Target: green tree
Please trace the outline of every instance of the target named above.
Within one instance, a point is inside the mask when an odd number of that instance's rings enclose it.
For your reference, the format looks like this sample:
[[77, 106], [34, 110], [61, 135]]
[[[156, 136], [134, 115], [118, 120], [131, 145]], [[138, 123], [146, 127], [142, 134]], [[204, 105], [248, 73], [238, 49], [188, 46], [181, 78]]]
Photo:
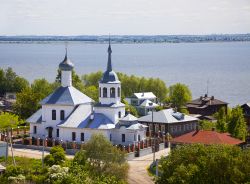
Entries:
[[98, 96], [99, 92], [98, 88], [92, 85], [93, 86], [85, 86], [83, 89], [83, 93], [91, 98], [95, 101], [98, 101], [99, 95]]
[[190, 145], [177, 146], [174, 150], [173, 149], [167, 158], [162, 158], [160, 161], [159, 166], [161, 174], [159, 178], [156, 179], [156, 183], [161, 184], [169, 183], [170, 184], [180, 183], [191, 184], [199, 184], [201, 183], [206, 184], [217, 183], [224, 184], [245, 183], [249, 182], [250, 177], [249, 170], [250, 172], [250, 167], [245, 165], [249, 163], [249, 151], [242, 151], [239, 147], [235, 146], [225, 145], [211, 145], [194, 144]]
[[125, 104], [125, 111], [128, 112], [133, 115], [137, 117], [139, 117], [138, 113], [135, 107], [131, 105], [129, 105], [127, 101], [122, 97], [122, 98], [121, 102]]
[[91, 138], [86, 144], [85, 151], [86, 149], [86, 155], [90, 163], [93, 172], [97, 173], [99, 175], [103, 173], [105, 173], [109, 175], [112, 175], [119, 179], [124, 180], [126, 179], [128, 170], [128, 165], [125, 158], [125, 153], [121, 151], [112, 145], [109, 140], [106, 139], [103, 134], [93, 134]]
[[3, 69], [0, 69], [0, 95], [4, 95], [7, 92], [20, 92], [25, 88], [29, 86], [29, 84], [27, 80], [17, 75], [12, 69], [13, 68], [8, 68], [4, 71]]
[[40, 94], [33, 92], [31, 88], [25, 88], [19, 93], [17, 93], [17, 97], [16, 102], [14, 105], [14, 111], [21, 117], [19, 118], [25, 119], [32, 115], [33, 113], [37, 111], [39, 107], [40, 107], [39, 102], [41, 99], [41, 98]]
[[199, 121], [199, 124], [202, 130], [211, 130], [216, 127], [217, 127], [216, 124], [216, 123], [206, 120], [203, 120]]
[[56, 86], [53, 82], [52, 84], [47, 81], [47, 80], [43, 78], [44, 79], [38, 79], [34, 80], [34, 81], [31, 86], [32, 91], [40, 96], [39, 99], [42, 99], [49, 95], [49, 94], [53, 92], [53, 89], [54, 91]]
[[97, 71], [99, 72], [89, 73], [91, 74], [86, 74], [81, 77], [83, 82], [86, 86], [93, 86], [98, 87], [99, 83], [100, 79], [101, 80], [103, 73], [102, 71]]
[[192, 95], [190, 90], [189, 89], [185, 84], [177, 83], [177, 84], [170, 86], [169, 91], [169, 98], [171, 103], [176, 107], [178, 111], [181, 111], [182, 107], [189, 101], [192, 99]]
[[243, 112], [240, 106], [236, 106], [236, 107], [232, 109], [231, 114], [229, 118], [228, 125], [228, 131], [231, 135], [244, 141], [245, 141], [247, 133], [247, 126], [244, 117]]
[[1, 113], [0, 116], [0, 129], [13, 128], [17, 127], [18, 125], [23, 123], [23, 121], [18, 118], [20, 117], [16, 116], [18, 115], [12, 114], [5, 112], [6, 113]]
[[216, 120], [217, 118], [216, 129], [217, 130], [220, 132], [227, 132], [227, 122], [228, 118], [226, 113], [226, 109], [224, 107], [220, 109], [219, 110], [215, 115]]
[[55, 146], [51, 148], [50, 152], [51, 153], [44, 158], [44, 162], [45, 164], [50, 166], [55, 165], [61, 165], [63, 162], [64, 164], [65, 158], [66, 160], [65, 153], [64, 149], [60, 146]]
[[[157, 97], [159, 101], [161, 101], [166, 97], [168, 90], [165, 83], [161, 80], [158, 78], [151, 78], [147, 79], [143, 77], [139, 77], [132, 75], [128, 75], [121, 73], [117, 73], [118, 77], [121, 82], [122, 86], [122, 96], [130, 97], [133, 93], [138, 92], [153, 92]], [[101, 71], [96, 72], [88, 74], [82, 76], [82, 80], [85, 86], [86, 87], [90, 86], [94, 86], [98, 89], [98, 83], [100, 80], [103, 74]]]

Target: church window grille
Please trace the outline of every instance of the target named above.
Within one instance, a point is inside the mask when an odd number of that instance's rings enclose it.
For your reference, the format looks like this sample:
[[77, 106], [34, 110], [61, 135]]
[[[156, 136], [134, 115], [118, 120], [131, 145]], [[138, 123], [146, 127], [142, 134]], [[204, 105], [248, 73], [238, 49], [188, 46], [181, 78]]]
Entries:
[[103, 89], [103, 96], [104, 98], [107, 97], [107, 88], [105, 86]]
[[66, 111], [62, 110], [60, 112], [60, 120], [64, 120], [65, 118], [65, 112]]
[[122, 134], [122, 142], [125, 142], [125, 134]]
[[52, 110], [52, 120], [56, 120], [56, 110]]
[[119, 86], [118, 89], [118, 97], [120, 97], [120, 91], [121, 91]]
[[75, 141], [76, 139], [76, 132], [72, 132], [72, 141]]
[[84, 134], [85, 133], [81, 133], [81, 140], [83, 143], [85, 139]]
[[111, 88], [110, 89], [110, 96], [111, 98], [115, 98], [115, 88], [113, 87]]

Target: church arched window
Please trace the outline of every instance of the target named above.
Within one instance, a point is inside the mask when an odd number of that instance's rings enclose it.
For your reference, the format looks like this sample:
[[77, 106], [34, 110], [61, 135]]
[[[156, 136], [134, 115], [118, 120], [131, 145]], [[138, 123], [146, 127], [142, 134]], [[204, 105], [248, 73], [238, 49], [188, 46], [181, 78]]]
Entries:
[[65, 112], [66, 111], [62, 110], [60, 112], [60, 120], [64, 120], [65, 118]]
[[118, 112], [118, 117], [121, 118], [121, 111]]
[[52, 110], [52, 120], [56, 120], [56, 110]]
[[118, 87], [118, 97], [120, 97], [120, 87]]
[[99, 97], [101, 97], [101, 87], [99, 87]]
[[110, 96], [111, 98], [115, 98], [115, 88], [113, 87], [111, 88], [110, 89]]
[[105, 86], [103, 89], [103, 97], [107, 97], [107, 88]]

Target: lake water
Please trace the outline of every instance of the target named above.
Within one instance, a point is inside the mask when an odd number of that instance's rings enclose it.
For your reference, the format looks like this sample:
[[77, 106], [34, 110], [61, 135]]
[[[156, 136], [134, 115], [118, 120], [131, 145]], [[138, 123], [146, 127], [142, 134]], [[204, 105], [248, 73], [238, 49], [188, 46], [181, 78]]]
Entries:
[[[238, 104], [242, 104], [250, 101], [250, 42], [227, 42], [222, 43], [166, 43], [162, 44], [158, 43], [154, 44], [112, 44], [112, 55], [113, 69], [117, 71], [140, 76], [151, 77], [158, 77], [165, 81], [167, 86], [179, 82], [184, 83], [190, 87], [194, 98], [198, 97], [205, 94], [207, 90], [207, 81], [209, 81], [209, 95], [213, 95], [217, 98], [230, 103], [230, 107]], [[37, 78], [45, 78], [50, 81], [54, 80], [57, 72], [58, 64], [63, 60], [65, 49], [64, 43], [20, 44], [6, 44], [4, 43], [0, 45], [0, 67], [3, 68], [11, 67], [20, 75], [31, 81]], [[77, 42], [68, 44], [68, 55], [74, 64], [78, 74], [85, 74], [101, 70], [105, 70], [107, 59], [107, 44], [92, 44]]]

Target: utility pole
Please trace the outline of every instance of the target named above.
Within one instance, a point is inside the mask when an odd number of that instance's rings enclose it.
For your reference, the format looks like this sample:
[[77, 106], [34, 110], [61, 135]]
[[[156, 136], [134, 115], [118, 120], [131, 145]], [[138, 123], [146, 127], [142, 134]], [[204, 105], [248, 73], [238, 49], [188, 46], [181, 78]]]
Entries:
[[42, 156], [42, 168], [44, 168], [44, 154], [45, 140], [45, 135], [43, 135], [43, 143]]
[[8, 140], [10, 143], [11, 148], [12, 160], [14, 166], [16, 167], [16, 164], [13, 151], [12, 138], [10, 134], [9, 136], [10, 130], [9, 132], [10, 126], [7, 131], [7, 134]]

